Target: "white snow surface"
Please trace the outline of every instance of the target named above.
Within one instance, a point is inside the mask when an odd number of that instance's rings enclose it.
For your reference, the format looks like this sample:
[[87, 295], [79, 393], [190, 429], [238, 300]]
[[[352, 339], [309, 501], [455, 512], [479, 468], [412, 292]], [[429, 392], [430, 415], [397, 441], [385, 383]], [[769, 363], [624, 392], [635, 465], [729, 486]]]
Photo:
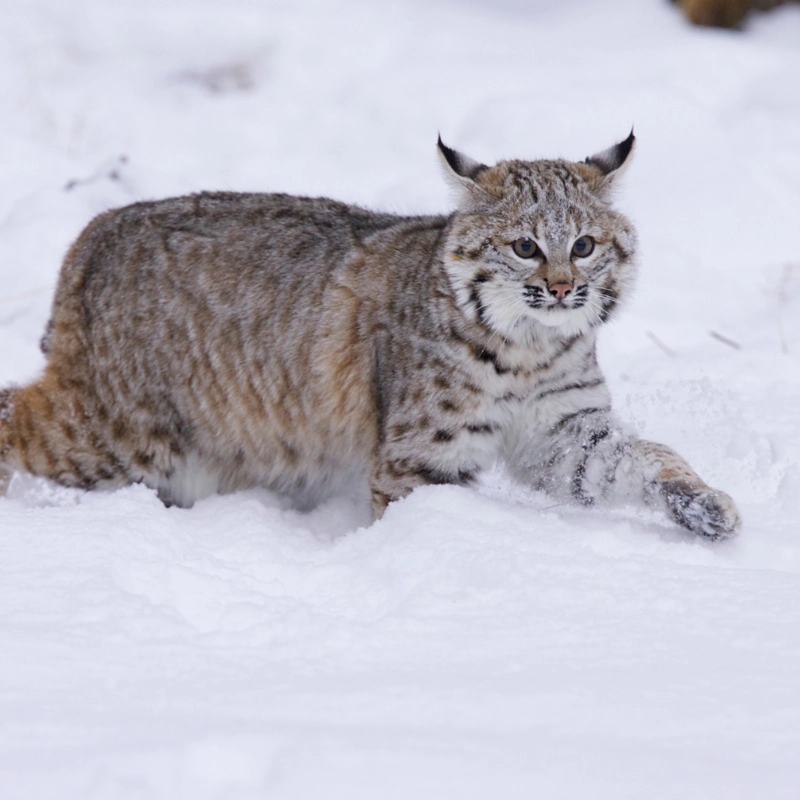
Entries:
[[574, 509], [515, 485], [498, 469], [474, 489], [431, 487], [418, 490], [371, 526], [361, 497], [341, 497], [305, 514], [264, 490], [212, 497], [187, 510], [167, 509], [141, 485], [111, 493], [82, 493], [20, 475], [0, 503], [0, 797], [8, 799], [259, 798], [798, 798], [800, 787], [800, 5], [752, 18], [743, 33], [693, 29], [662, 0], [399, 0], [393, 1], [0, 0], [0, 384], [30, 381], [44, 366], [38, 347], [63, 253], [92, 215], [112, 206], [206, 189], [277, 191], [327, 196], [399, 213], [445, 212], [451, 203], [435, 157], [436, 135], [481, 161], [560, 156], [578, 160], [623, 139], [634, 124], [639, 146], [617, 202], [639, 225], [644, 260], [637, 292], [621, 317], [601, 333], [600, 356], [620, 416], [643, 436], [674, 446], [708, 482], [732, 494], [745, 524], [737, 540], [716, 544], [694, 538], [653, 512]]

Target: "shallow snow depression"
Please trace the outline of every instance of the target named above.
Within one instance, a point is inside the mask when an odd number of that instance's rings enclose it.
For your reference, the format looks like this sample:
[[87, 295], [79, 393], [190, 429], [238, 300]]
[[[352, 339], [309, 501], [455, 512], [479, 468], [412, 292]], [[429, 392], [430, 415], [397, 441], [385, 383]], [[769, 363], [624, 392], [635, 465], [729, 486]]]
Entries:
[[280, 191], [327, 196], [400, 212], [440, 212], [450, 205], [435, 157], [436, 131], [477, 159], [562, 156], [578, 160], [620, 139], [634, 122], [639, 145], [618, 204], [637, 222], [643, 245], [642, 275], [634, 301], [601, 336], [601, 358], [619, 414], [643, 436], [675, 447], [706, 479], [736, 498], [746, 522], [739, 539], [716, 545], [693, 538], [653, 513], [562, 508], [492, 472], [476, 490], [437, 486], [419, 490], [371, 527], [358, 498], [340, 498], [304, 514], [264, 491], [209, 498], [189, 510], [167, 509], [144, 487], [87, 495], [18, 475], [0, 508], [0, 795], [10, 798], [604, 797], [795, 798], [800, 790], [800, 466], [800, 243], [800, 5], [752, 19], [744, 34], [691, 29], [660, 0], [517, 2], [292, 3], [77, 2], [6, 2], [0, 36], [3, 171], [0, 175], [0, 384], [29, 381], [43, 366], [38, 347], [62, 255], [94, 213], [136, 200], [210, 189]]

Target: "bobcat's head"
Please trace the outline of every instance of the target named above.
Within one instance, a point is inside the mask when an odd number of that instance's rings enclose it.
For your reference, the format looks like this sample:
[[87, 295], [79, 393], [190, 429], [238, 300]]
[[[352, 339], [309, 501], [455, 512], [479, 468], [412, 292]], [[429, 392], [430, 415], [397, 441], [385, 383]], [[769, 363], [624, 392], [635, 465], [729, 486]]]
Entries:
[[475, 320], [512, 340], [538, 337], [549, 331], [573, 337], [607, 321], [624, 294], [629, 291], [636, 274], [636, 234], [630, 221], [609, 206], [612, 187], [632, 153], [634, 138], [632, 131], [626, 140], [578, 164], [562, 160], [502, 161], [491, 168], [476, 162], [439, 142], [439, 149], [450, 179], [460, 193], [460, 204], [450, 227], [445, 252], [445, 264], [460, 306]]

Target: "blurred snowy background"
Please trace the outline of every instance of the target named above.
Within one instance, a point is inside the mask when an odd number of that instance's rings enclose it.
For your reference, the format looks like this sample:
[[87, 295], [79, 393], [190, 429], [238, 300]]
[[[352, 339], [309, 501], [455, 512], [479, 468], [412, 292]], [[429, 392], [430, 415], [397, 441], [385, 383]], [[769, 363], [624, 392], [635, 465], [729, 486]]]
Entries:
[[38, 347], [62, 255], [92, 215], [115, 205], [206, 189], [278, 191], [327, 196], [402, 213], [444, 212], [450, 201], [435, 156], [436, 135], [480, 160], [561, 156], [579, 160], [636, 131], [639, 146], [618, 204], [639, 224], [644, 264], [636, 298], [601, 336], [601, 357], [620, 415], [642, 435], [672, 445], [709, 481], [737, 499], [746, 521], [739, 540], [721, 545], [697, 541], [659, 517], [635, 510], [593, 511], [564, 507], [514, 486], [498, 471], [473, 490], [439, 486], [415, 492], [372, 527], [356, 498], [339, 498], [303, 515], [265, 491], [210, 498], [190, 510], [166, 509], [143, 487], [87, 496], [20, 475], [0, 503], [0, 795], [4, 798], [537, 798], [797, 798], [800, 786], [800, 4], [749, 18], [743, 33], [691, 28], [667, 0], [335, 0], [135, 0], [0, 0], [0, 384], [30, 380], [44, 365]]

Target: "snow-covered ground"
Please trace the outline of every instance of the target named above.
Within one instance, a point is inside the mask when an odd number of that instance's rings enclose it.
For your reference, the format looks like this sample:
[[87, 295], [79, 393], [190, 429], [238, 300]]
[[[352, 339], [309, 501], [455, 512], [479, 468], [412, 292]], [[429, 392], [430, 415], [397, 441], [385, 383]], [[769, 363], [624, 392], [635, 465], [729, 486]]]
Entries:
[[19, 475], [0, 504], [0, 798], [195, 799], [211, 798], [797, 798], [800, 794], [800, 5], [750, 20], [745, 34], [692, 29], [663, 0], [400, 0], [394, 1], [0, 0], [0, 384], [30, 380], [43, 366], [38, 348], [62, 254], [87, 221], [105, 207], [203, 189], [274, 190], [329, 196], [397, 212], [441, 212], [450, 206], [434, 151], [436, 136], [486, 162], [505, 157], [584, 157], [625, 137], [634, 123], [639, 146], [618, 204], [639, 224], [645, 262], [635, 300], [602, 336], [601, 356], [620, 414], [644, 436], [673, 445], [709, 481], [735, 497], [746, 521], [739, 539], [718, 545], [695, 539], [653, 513], [562, 508], [494, 473], [475, 491], [446, 486], [420, 489], [371, 527], [358, 498], [339, 498], [305, 515], [260, 490], [205, 500], [190, 510], [165, 509], [145, 487], [85, 495]]

